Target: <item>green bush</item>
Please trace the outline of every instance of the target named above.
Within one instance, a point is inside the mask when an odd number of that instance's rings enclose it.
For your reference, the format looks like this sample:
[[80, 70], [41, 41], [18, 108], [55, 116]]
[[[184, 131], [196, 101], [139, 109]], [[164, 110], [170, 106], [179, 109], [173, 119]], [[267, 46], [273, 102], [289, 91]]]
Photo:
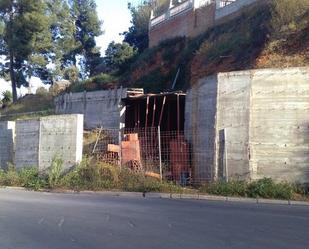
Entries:
[[24, 168], [18, 172], [19, 182], [20, 186], [23, 187], [37, 190], [41, 188], [45, 188], [47, 185], [46, 179], [42, 174], [40, 177], [38, 169], [34, 167], [30, 168]]
[[284, 182], [280, 183], [276, 183], [270, 178], [264, 178], [257, 181], [255, 181], [249, 184], [247, 192], [249, 197], [258, 198], [264, 198], [285, 199], [291, 199], [293, 195], [293, 188], [291, 184], [285, 183]]
[[13, 165], [9, 165], [8, 170], [5, 172], [3, 185], [8, 186], [20, 186], [20, 179], [18, 174]]
[[56, 187], [60, 185], [61, 178], [63, 171], [63, 160], [60, 158], [56, 156], [57, 157], [54, 157], [52, 161], [51, 166], [49, 169], [48, 174], [48, 182], [50, 187], [52, 188]]
[[281, 32], [293, 31], [297, 29], [298, 27], [297, 28], [298, 19], [303, 15], [309, 10], [309, 1], [307, 0], [273, 0], [271, 11], [272, 13], [272, 18], [271, 23], [273, 30], [274, 30], [280, 33]]
[[246, 196], [247, 184], [247, 183], [243, 181], [238, 181], [224, 182], [218, 181], [220, 182], [210, 183], [205, 185], [200, 188], [201, 193], [207, 193], [216, 195], [229, 196]]
[[275, 183], [271, 178], [265, 178], [260, 180], [249, 183], [242, 181], [220, 182], [216, 182], [207, 184], [203, 186], [199, 189], [201, 193], [207, 193], [215, 195], [228, 196], [248, 197], [255, 198], [260, 198], [283, 199], [291, 199], [293, 196], [294, 190], [292, 185], [284, 182], [279, 183]]

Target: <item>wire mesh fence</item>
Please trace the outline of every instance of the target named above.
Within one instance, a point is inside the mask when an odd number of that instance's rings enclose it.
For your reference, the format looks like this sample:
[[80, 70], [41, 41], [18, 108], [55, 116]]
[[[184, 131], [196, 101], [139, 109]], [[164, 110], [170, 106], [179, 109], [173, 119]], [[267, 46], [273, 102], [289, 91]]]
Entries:
[[97, 137], [95, 142], [90, 149], [95, 156], [101, 161], [123, 168], [128, 168], [134, 171], [142, 172], [147, 176], [174, 181], [183, 184], [189, 184], [192, 180], [192, 169], [191, 164], [192, 156], [190, 152], [189, 144], [186, 140], [183, 131], [160, 131], [160, 127], [144, 129], [125, 129], [122, 131], [115, 129], [99, 129], [97, 132]]

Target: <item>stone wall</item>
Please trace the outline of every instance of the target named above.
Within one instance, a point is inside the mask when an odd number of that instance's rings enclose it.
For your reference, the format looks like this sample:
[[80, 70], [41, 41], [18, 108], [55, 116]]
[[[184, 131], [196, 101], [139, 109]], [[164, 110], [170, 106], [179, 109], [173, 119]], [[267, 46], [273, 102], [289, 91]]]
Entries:
[[120, 88], [120, 89], [101, 91], [88, 92], [74, 93], [67, 93], [56, 98], [55, 101], [56, 110], [56, 114], [84, 114], [84, 124], [86, 129], [91, 129], [99, 127], [110, 128], [119, 128], [120, 118], [121, 102], [122, 98], [127, 97], [127, 89]]
[[25, 167], [38, 167], [40, 171], [43, 171], [50, 167], [52, 161], [56, 156], [62, 159], [65, 168], [70, 168], [82, 160], [83, 134], [83, 115], [58, 115], [56, 116], [50, 116], [37, 119], [25, 120], [16, 121], [15, 155], [14, 163], [15, 163], [17, 169]]
[[186, 103], [186, 116], [185, 120], [186, 136], [192, 146], [193, 158], [204, 154], [203, 160], [193, 160], [193, 166], [195, 170], [195, 181], [202, 181], [211, 176], [211, 180], [220, 179], [257, 179], [265, 177], [270, 177], [276, 180], [309, 182], [309, 68], [301, 68], [277, 69], [252, 70], [226, 73], [221, 73], [215, 76], [202, 79], [188, 91]]
[[8, 164], [9, 163], [13, 163], [14, 148], [15, 130], [15, 122], [7, 121], [2, 121], [4, 122], [0, 122], [0, 168], [5, 169], [7, 168]]

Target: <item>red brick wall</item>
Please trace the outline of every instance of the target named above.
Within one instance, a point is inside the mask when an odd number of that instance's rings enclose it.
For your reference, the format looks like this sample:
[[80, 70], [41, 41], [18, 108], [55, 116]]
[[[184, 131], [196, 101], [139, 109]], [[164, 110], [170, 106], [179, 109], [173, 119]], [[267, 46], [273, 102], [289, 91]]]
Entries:
[[186, 36], [187, 37], [194, 37], [206, 31], [210, 27], [214, 25], [215, 13], [215, 4], [212, 4], [196, 10], [191, 10], [173, 17], [167, 21], [161, 23], [151, 28], [149, 32], [149, 47], [153, 47], [157, 45], [162, 41], [173, 38]]

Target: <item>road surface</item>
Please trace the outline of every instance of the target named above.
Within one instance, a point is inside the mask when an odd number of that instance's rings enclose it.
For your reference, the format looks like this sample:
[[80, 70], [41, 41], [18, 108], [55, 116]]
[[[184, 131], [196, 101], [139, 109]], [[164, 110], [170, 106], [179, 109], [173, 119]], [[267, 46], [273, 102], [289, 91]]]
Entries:
[[294, 206], [264, 205], [208, 201], [178, 200], [151, 198], [123, 197], [95, 194], [56, 194], [31, 192], [1, 189], [0, 194], [0, 249], [165, 249], [285, 249], [300, 249], [309, 248], [309, 207]]

